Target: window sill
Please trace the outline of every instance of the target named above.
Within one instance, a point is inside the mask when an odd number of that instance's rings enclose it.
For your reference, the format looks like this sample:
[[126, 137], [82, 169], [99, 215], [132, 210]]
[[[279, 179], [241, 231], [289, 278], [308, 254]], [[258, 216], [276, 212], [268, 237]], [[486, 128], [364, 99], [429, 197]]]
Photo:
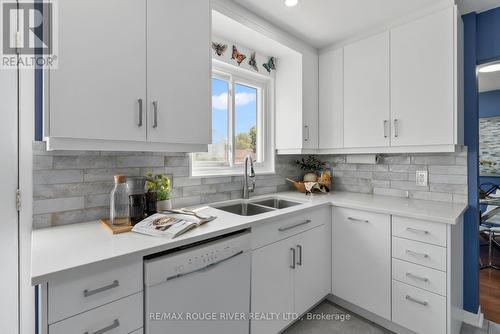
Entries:
[[[232, 176], [243, 176], [244, 172], [243, 167], [240, 169], [203, 169], [191, 170], [191, 177], [211, 177]], [[275, 170], [264, 169], [254, 168], [255, 173], [257, 176], [262, 175], [271, 175], [275, 174]]]

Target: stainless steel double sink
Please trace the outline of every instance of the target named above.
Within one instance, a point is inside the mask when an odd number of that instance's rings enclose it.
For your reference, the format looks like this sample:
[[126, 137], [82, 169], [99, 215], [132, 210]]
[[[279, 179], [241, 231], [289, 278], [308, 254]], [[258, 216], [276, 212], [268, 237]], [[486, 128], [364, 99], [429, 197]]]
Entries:
[[288, 200], [280, 198], [273, 197], [271, 198], [257, 199], [252, 201], [248, 201], [242, 200], [236, 202], [232, 201], [226, 204], [213, 205], [214, 208], [231, 213], [242, 216], [251, 216], [286, 208], [302, 204], [303, 203]]

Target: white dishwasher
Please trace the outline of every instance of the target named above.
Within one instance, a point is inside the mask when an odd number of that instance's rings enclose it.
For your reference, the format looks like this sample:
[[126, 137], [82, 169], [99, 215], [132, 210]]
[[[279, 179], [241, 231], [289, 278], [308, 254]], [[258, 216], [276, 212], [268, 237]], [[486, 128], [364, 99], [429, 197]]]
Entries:
[[246, 231], [180, 249], [168, 254], [146, 259], [144, 263], [145, 287], [145, 334], [249, 334], [250, 286], [250, 268], [251, 264], [250, 239], [250, 234]]

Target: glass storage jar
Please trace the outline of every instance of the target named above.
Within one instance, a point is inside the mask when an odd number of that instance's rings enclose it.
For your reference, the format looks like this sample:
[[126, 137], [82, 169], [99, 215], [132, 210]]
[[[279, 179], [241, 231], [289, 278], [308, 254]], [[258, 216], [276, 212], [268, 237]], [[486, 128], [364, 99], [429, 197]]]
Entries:
[[126, 177], [122, 175], [115, 175], [114, 178], [115, 184], [113, 189], [111, 193], [110, 202], [110, 221], [112, 225], [124, 225], [130, 223], [129, 204], [129, 191], [128, 186], [126, 182]]

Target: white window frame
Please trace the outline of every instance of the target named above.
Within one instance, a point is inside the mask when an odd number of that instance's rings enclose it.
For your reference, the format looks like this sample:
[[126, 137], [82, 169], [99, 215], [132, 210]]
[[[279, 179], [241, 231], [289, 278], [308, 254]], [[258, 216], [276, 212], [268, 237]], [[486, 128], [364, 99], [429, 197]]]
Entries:
[[215, 60], [213, 60], [212, 71], [212, 78], [224, 80], [229, 82], [228, 97], [228, 135], [230, 159], [229, 165], [218, 162], [194, 162], [194, 154], [191, 155], [191, 176], [243, 175], [243, 164], [234, 164], [235, 144], [235, 139], [234, 130], [235, 100], [233, 92], [233, 88], [235, 84], [245, 85], [254, 88], [258, 89], [257, 112], [257, 160], [254, 164], [255, 172], [261, 174], [271, 174], [275, 172], [274, 114], [274, 79], [270, 77], [243, 69]]

